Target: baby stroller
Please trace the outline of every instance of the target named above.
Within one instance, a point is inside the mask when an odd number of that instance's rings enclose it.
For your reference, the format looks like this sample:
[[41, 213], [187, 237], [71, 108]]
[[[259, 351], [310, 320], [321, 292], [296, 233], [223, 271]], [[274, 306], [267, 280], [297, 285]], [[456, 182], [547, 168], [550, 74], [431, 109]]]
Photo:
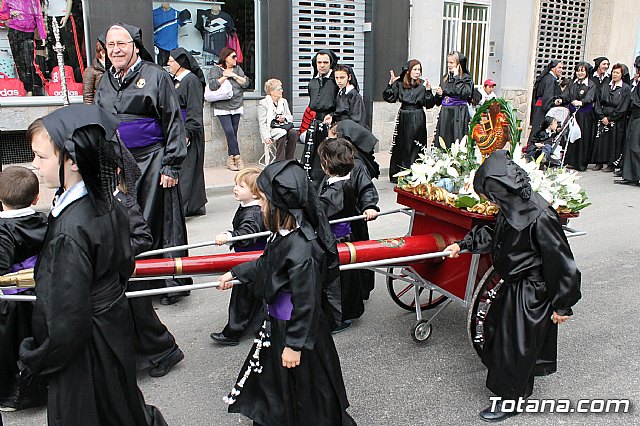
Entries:
[[559, 127], [553, 143], [549, 165], [551, 167], [563, 167], [568, 143], [572, 143], [581, 138], [581, 131], [575, 119], [575, 115], [579, 108], [578, 106], [572, 114], [569, 108], [562, 106], [558, 106], [550, 108], [546, 115], [555, 118], [558, 123]]

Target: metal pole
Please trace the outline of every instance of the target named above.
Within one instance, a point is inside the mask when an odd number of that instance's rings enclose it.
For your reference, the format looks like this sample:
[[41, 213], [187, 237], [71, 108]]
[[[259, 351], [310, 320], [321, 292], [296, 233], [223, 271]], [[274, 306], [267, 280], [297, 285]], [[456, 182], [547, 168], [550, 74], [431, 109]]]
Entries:
[[61, 79], [61, 83], [63, 102], [64, 107], [70, 104], [69, 98], [69, 94], [67, 88], [64, 59], [63, 52], [65, 48], [60, 41], [60, 32], [59, 25], [55, 17], [52, 17], [52, 23], [53, 31], [56, 42], [53, 48], [57, 53], [57, 61], [59, 69], [59, 78]]
[[[215, 241], [204, 241], [206, 242], [196, 243], [153, 250], [139, 254], [136, 258], [141, 258], [177, 251], [203, 247], [213, 245], [217, 245]], [[271, 231], [263, 231], [265, 232], [254, 233], [236, 237], [229, 238], [226, 243], [229, 243], [250, 239], [263, 237], [271, 235]], [[330, 224], [349, 222], [364, 219], [365, 215], [360, 215], [329, 221]], [[378, 213], [378, 216], [381, 216], [393, 214], [401, 212], [404, 213], [411, 210], [407, 208], [399, 208]]]

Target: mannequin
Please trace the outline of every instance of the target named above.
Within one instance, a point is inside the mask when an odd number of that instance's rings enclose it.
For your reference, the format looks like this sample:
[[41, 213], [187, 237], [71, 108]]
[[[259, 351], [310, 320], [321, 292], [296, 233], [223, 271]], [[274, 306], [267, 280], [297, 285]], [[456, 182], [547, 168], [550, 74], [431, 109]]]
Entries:
[[210, 9], [201, 9], [197, 10], [197, 21], [195, 26], [201, 34], [203, 38], [203, 50], [205, 54], [205, 59], [208, 64], [213, 64], [218, 61], [220, 50], [227, 45], [227, 32], [234, 28], [235, 24], [232, 17], [221, 9], [222, 2], [217, 2], [211, 5]]
[[73, 5], [73, 0], [48, 0], [45, 4], [46, 19], [47, 25], [47, 47], [48, 53], [47, 68], [50, 73], [57, 64], [57, 55], [53, 48], [56, 42], [53, 30], [52, 20], [55, 18], [59, 24], [60, 32], [60, 41], [64, 48], [64, 56], [65, 64], [73, 68], [75, 82], [82, 82], [82, 77], [85, 67], [85, 60], [80, 49], [76, 49], [76, 46], [82, 46], [84, 42], [84, 37], [83, 26], [78, 26], [78, 21], [83, 19], [81, 16], [75, 16], [72, 9]]
[[179, 12], [171, 6], [170, 2], [163, 2], [160, 7], [153, 10], [154, 40], [154, 44], [158, 51], [156, 60], [159, 66], [163, 66], [167, 65], [170, 51], [178, 47], [178, 28], [183, 26], [190, 22], [191, 13]]

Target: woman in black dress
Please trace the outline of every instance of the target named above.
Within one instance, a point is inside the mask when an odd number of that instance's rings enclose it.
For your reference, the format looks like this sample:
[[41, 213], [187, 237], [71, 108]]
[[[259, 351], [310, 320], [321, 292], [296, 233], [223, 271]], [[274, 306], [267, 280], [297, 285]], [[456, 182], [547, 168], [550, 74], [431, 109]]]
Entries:
[[552, 107], [562, 105], [563, 101], [561, 97], [562, 93], [558, 80], [562, 74], [563, 70], [563, 63], [558, 60], [551, 60], [536, 78], [533, 90], [533, 100], [531, 114], [531, 130], [530, 134], [534, 134], [541, 130], [542, 123], [546, 114]]
[[[597, 121], [597, 127], [594, 145], [592, 161], [595, 165], [593, 171], [602, 169], [605, 173], [615, 171], [614, 162], [621, 156], [626, 136], [627, 112], [630, 102], [630, 86], [622, 80], [623, 74], [623, 65], [618, 63], [613, 66], [611, 76], [611, 83], [603, 84], [595, 106], [595, 113]], [[604, 164], [608, 166], [603, 169]]]
[[622, 167], [622, 173], [621, 175], [623, 179], [614, 181], [616, 183], [630, 185], [638, 185], [640, 180], [640, 90], [638, 86], [640, 79], [640, 56], [637, 56], [634, 63], [635, 72], [634, 77], [635, 84], [631, 90], [630, 101], [630, 114], [627, 130], [626, 141], [623, 155], [624, 161]]
[[468, 126], [471, 119], [468, 106], [473, 94], [474, 84], [467, 68], [467, 59], [461, 52], [452, 52], [447, 55], [447, 65], [448, 73], [444, 78], [441, 86], [436, 89], [435, 103], [441, 107], [434, 139], [435, 146], [440, 146], [440, 137], [444, 140], [446, 147], [449, 148], [454, 142], [462, 139], [468, 132]]
[[183, 163], [179, 183], [185, 215], [190, 216], [205, 215], [205, 206], [207, 202], [204, 177], [204, 159], [205, 143], [203, 117], [204, 89], [206, 82], [205, 76], [193, 56], [183, 48], [178, 48], [171, 51], [168, 63], [174, 82], [184, 120], [187, 137], [187, 156]]
[[401, 106], [397, 117], [392, 146], [389, 173], [390, 181], [396, 184], [397, 178], [393, 176], [404, 169], [408, 169], [416, 160], [420, 151], [427, 147], [426, 115], [424, 109], [434, 108], [435, 101], [429, 80], [421, 80], [422, 70], [421, 63], [415, 59], [411, 59], [398, 77], [391, 69], [389, 83], [383, 94], [383, 99], [390, 103], [401, 102]]
[[581, 138], [572, 143], [568, 144], [565, 158], [566, 164], [570, 167], [580, 171], [585, 171], [590, 161], [594, 132], [594, 128], [593, 113], [596, 94], [596, 84], [588, 77], [591, 73], [591, 66], [585, 62], [580, 62], [575, 66], [574, 78], [569, 88], [566, 96], [566, 100], [572, 113], [578, 109], [575, 118], [581, 132]]

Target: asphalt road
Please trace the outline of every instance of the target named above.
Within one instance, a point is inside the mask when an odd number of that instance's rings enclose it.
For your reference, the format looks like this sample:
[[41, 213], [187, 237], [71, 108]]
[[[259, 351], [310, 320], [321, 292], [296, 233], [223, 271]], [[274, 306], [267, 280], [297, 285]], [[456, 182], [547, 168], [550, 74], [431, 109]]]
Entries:
[[[588, 231], [588, 236], [571, 239], [571, 245], [582, 273], [583, 299], [574, 309], [575, 316], [559, 330], [559, 372], [536, 380], [533, 398], [572, 400], [624, 398], [632, 400], [631, 412], [626, 414], [523, 414], [508, 420], [506, 424], [573, 425], [640, 424], [640, 416], [635, 406], [640, 400], [640, 351], [638, 259], [640, 255], [640, 188], [613, 185], [611, 174], [586, 171], [581, 182], [593, 202], [571, 226]], [[466, 311], [461, 305], [452, 304], [434, 321], [432, 337], [424, 344], [415, 344], [409, 335], [416, 316], [397, 307], [388, 296], [383, 277], [379, 276], [363, 317], [349, 330], [335, 336], [351, 407], [348, 411], [360, 425], [444, 425], [481, 424], [476, 412], [487, 406], [491, 395], [484, 385], [486, 371], [467, 340], [465, 325]], [[174, 334], [186, 357], [168, 376], [156, 379], [143, 377], [138, 381], [148, 403], [158, 406], [170, 425], [250, 425], [249, 421], [241, 416], [228, 414], [222, 399], [232, 387], [251, 345], [249, 337], [236, 347], [218, 347], [210, 340], [209, 333], [221, 330], [226, 321], [229, 293], [210, 290], [193, 291], [192, 296], [173, 306], [158, 306], [159, 315]], [[189, 235], [192, 242], [211, 240], [218, 232], [229, 227], [236, 205], [229, 195], [209, 199], [207, 216], [188, 220]], [[381, 218], [369, 226], [373, 238], [405, 235], [408, 229], [408, 218], [402, 214]], [[46, 409], [4, 414], [5, 425], [46, 425]], [[382, 210], [397, 207], [391, 185], [386, 182], [378, 182]], [[224, 252], [224, 248], [194, 250], [192, 254]]]

